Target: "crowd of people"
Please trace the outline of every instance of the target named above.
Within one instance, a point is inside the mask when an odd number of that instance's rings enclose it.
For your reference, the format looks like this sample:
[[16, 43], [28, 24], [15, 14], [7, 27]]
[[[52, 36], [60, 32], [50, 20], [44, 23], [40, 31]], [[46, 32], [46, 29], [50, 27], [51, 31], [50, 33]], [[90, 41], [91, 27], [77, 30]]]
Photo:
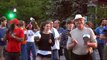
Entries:
[[107, 60], [107, 42], [106, 44], [107, 36], [107, 19], [102, 19], [98, 27], [94, 28], [94, 26], [91, 21], [87, 21], [86, 24], [84, 20], [85, 18], [80, 14], [76, 14], [74, 19], [72, 20], [67, 20], [69, 21], [64, 20], [62, 21], [57, 19], [55, 20], [49, 20], [41, 22], [41, 24], [39, 24], [34, 20], [30, 21], [27, 25], [25, 21], [16, 19], [16, 18], [12, 20], [8, 21], [7, 20], [4, 16], [2, 17], [0, 17], [0, 53], [0, 60], [61, 60], [60, 57], [60, 56], [64, 55], [66, 60], [97, 60], [96, 54], [96, 50], [98, 50], [100, 58], [100, 60]]

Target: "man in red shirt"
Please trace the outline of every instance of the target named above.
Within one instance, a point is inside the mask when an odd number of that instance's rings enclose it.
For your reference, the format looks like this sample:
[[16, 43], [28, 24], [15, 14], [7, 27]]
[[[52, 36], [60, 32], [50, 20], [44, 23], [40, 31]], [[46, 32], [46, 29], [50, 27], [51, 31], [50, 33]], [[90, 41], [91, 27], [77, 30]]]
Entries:
[[24, 39], [24, 30], [18, 27], [18, 25], [19, 21], [16, 19], [14, 19], [11, 23], [9, 30], [7, 32], [5, 37], [7, 41], [8, 39], [6, 49], [7, 53], [6, 56], [6, 60], [21, 60], [20, 54], [21, 50], [21, 43]]

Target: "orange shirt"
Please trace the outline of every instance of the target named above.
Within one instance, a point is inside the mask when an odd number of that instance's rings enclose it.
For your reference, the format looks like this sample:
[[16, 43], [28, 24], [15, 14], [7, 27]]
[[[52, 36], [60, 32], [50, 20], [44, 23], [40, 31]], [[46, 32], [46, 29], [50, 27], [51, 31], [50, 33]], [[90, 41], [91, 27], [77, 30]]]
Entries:
[[[26, 44], [27, 43], [26, 40], [26, 36], [25, 34], [24, 41], [21, 42], [21, 44]], [[22, 29], [25, 31], [26, 29], [27, 28]]]

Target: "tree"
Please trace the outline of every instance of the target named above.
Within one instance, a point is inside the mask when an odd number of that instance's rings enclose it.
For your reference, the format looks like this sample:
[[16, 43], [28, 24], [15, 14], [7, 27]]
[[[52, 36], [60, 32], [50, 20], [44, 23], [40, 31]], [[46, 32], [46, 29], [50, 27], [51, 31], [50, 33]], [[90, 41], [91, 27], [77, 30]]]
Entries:
[[[77, 13], [79, 13], [77, 12], [83, 10], [85, 9], [81, 9], [81, 10], [78, 8], [80, 6], [81, 7], [80, 5], [83, 4], [87, 2], [87, 0], [1, 0], [0, 3], [1, 1], [0, 6], [0, 14], [5, 15], [8, 11], [12, 11], [14, 7], [15, 9], [16, 7], [17, 11], [15, 14], [16, 14], [16, 18], [27, 21], [31, 21], [29, 20], [31, 16], [32, 17], [36, 19], [36, 20], [40, 22], [44, 20], [51, 19], [49, 18], [58, 19], [65, 19], [63, 20], [67, 19], [67, 18], [72, 16], [76, 14]], [[87, 12], [86, 8], [85, 11], [82, 11], [82, 13], [86, 13]], [[79, 4], [76, 3], [78, 2], [82, 4], [79, 5]], [[83, 5], [83, 7], [87, 7], [85, 6], [87, 5]]]
[[8, 12], [10, 12], [13, 8], [13, 6], [16, 6], [15, 0], [9, 1], [11, 0], [0, 0], [0, 12], [1, 16], [5, 16], [8, 17]]
[[3, 15], [7, 14], [8, 11], [13, 11], [11, 10], [15, 7], [17, 10], [16, 14], [18, 19], [23, 19], [21, 20], [29, 21], [30, 16], [31, 17], [33, 17], [37, 20], [41, 20], [49, 18], [48, 17], [46, 14], [46, 12], [48, 8], [46, 6], [50, 4], [49, 1], [50, 0], [7, 0], [9, 1], [5, 0], [1, 0], [0, 3], [1, 1], [0, 6], [0, 10], [1, 8], [0, 13]]
[[31, 17], [33, 17], [37, 20], [46, 19], [47, 18], [46, 13], [47, 9], [46, 5], [50, 4], [49, 3], [48, 0], [31, 0], [33, 1], [29, 0], [16, 0], [17, 4], [17, 8], [19, 12], [17, 13], [21, 19], [22, 18], [25, 17], [23, 18], [27, 20]]

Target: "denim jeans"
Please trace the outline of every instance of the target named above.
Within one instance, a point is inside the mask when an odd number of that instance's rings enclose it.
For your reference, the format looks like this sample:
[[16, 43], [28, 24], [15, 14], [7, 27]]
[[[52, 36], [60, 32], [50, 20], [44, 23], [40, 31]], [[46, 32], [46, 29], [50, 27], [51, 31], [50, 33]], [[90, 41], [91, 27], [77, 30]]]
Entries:
[[21, 60], [28, 60], [27, 57], [27, 48], [26, 44], [22, 44], [21, 47]]
[[97, 60], [96, 53], [96, 49], [93, 49], [93, 51], [92, 56], [93, 60]]
[[100, 58], [100, 60], [103, 60], [103, 54], [104, 48], [104, 44], [102, 44], [98, 43], [98, 48], [97, 46]]
[[51, 60], [59, 60], [59, 56], [58, 51], [57, 49], [53, 50], [52, 49], [52, 53]]
[[[28, 56], [28, 60], [31, 60], [31, 58], [33, 58], [33, 60], [36, 60], [36, 47], [34, 42], [27, 42], [27, 50]], [[30, 57], [30, 56], [32, 52], [32, 56], [30, 59]]]

